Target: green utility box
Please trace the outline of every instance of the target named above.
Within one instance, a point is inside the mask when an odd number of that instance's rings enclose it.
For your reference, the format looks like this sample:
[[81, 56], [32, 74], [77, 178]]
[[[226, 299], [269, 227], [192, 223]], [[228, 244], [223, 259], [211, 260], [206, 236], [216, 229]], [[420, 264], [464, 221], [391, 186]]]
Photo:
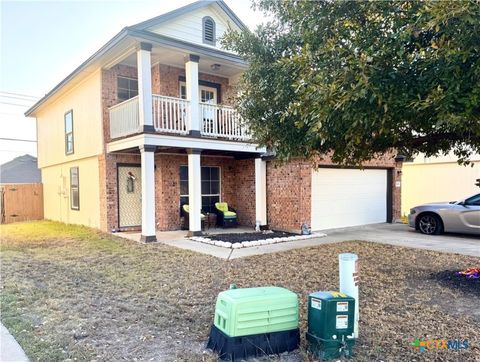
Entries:
[[248, 288], [232, 289], [219, 293], [216, 304], [214, 324], [217, 328], [230, 337], [243, 336], [289, 330], [298, 328], [298, 298], [296, 294], [284, 288], [278, 287], [259, 287], [257, 288]]
[[219, 293], [216, 304], [213, 324], [207, 344], [208, 348], [218, 353], [221, 360], [238, 361], [251, 357], [272, 354], [278, 354], [297, 349], [300, 344], [298, 298], [296, 294], [286, 289], [278, 287], [259, 287], [255, 288], [232, 289]]
[[354, 334], [354, 321], [355, 299], [339, 292], [328, 292], [327, 291], [311, 293], [308, 298], [308, 329], [306, 337], [309, 344], [309, 350], [322, 360], [337, 358], [344, 356], [348, 357], [352, 356], [352, 349], [355, 343]]

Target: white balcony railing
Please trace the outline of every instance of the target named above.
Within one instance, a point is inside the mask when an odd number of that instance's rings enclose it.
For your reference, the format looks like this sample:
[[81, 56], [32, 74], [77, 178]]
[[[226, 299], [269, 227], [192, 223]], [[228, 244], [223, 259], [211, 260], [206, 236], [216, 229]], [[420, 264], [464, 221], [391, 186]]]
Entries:
[[109, 109], [110, 119], [110, 138], [114, 139], [136, 133], [139, 131], [139, 109], [138, 96], [136, 96], [118, 104], [113, 106]]
[[190, 111], [189, 101], [178, 98], [156, 95], [152, 96], [153, 115], [154, 127], [157, 132], [163, 132], [179, 134], [187, 134], [187, 125], [188, 115]]
[[205, 136], [216, 137], [240, 140], [246, 140], [250, 139], [246, 125], [242, 121], [240, 115], [231, 107], [218, 105], [214, 104], [200, 103], [201, 134]]
[[[235, 140], [250, 140], [250, 136], [246, 126], [237, 112], [232, 107], [203, 103], [199, 104], [201, 131], [202, 136]], [[189, 130], [187, 125], [190, 111], [190, 102], [179, 98], [170, 97], [158, 95], [152, 95], [152, 113], [154, 127], [156, 132], [179, 134], [188, 134]], [[139, 117], [139, 100], [137, 96], [113, 106], [109, 109], [110, 119], [110, 138], [113, 139], [123, 137], [141, 132]]]

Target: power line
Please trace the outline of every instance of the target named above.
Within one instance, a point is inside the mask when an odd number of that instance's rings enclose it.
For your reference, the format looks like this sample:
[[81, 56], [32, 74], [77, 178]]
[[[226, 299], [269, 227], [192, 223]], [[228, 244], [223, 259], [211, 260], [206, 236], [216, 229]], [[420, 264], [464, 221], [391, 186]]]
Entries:
[[14, 93], [10, 92], [0, 91], [0, 94], [6, 94], [14, 96], [17, 96], [25, 98], [33, 98], [38, 99], [41, 98], [37, 96], [25, 95], [27, 94]]
[[30, 105], [19, 104], [17, 103], [4, 102], [0, 101], [0, 104], [10, 105], [17, 106], [26, 107], [26, 108], [30, 106]]
[[34, 101], [38, 98], [32, 99], [25, 99], [27, 98], [11, 95], [6, 95], [0, 94], [0, 97], [5, 98], [9, 98], [16, 99], [21, 101], [30, 102]]
[[16, 138], [6, 138], [0, 137], [0, 140], [9, 141], [17, 141], [28, 142], [32, 142], [37, 143], [37, 141], [35, 140], [18, 139]]

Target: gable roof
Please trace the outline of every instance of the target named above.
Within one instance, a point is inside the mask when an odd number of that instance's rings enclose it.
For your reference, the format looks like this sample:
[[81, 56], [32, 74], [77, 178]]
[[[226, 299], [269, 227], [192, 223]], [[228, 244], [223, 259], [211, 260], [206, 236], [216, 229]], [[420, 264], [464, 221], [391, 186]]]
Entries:
[[214, 4], [218, 5], [233, 22], [236, 25], [242, 30], [246, 30], [248, 28], [246, 26], [228, 6], [223, 0], [218, 0], [214, 1], [210, 0], [200, 0], [184, 6], [174, 10], [139, 23], [129, 27], [138, 30], [145, 30], [150, 27], [172, 19], [195, 10], [197, 10]]
[[[74, 70], [58, 84], [40, 99], [23, 114], [27, 117], [34, 116], [34, 112], [48, 100], [57, 93], [90, 66], [107, 54], [118, 44], [131, 37], [147, 37], [150, 41], [154, 41], [158, 43], [165, 43], [176, 44], [191, 51], [201, 52], [207, 48], [194, 44], [191, 44], [147, 31], [146, 28], [200, 8], [214, 4], [218, 5], [233, 22], [242, 30], [249, 30], [246, 26], [226, 4], [223, 0], [218, 0], [214, 1], [208, 0], [200, 0], [164, 14], [134, 25], [129, 27], [125, 27], [97, 51]], [[222, 57], [232, 58], [237, 61], [246, 63], [240, 57], [223, 51], [212, 48], [208, 48], [208, 53], [213, 53]]]
[[41, 182], [41, 172], [38, 168], [37, 163], [37, 158], [27, 154], [26, 155], [17, 157], [10, 161], [1, 165], [0, 166], [0, 183], [37, 183]]

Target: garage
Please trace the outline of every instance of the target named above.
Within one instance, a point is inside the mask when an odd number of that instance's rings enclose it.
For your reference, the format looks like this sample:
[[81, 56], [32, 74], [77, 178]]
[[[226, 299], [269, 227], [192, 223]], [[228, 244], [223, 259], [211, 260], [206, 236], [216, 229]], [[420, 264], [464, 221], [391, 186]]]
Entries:
[[387, 192], [388, 178], [388, 169], [363, 169], [320, 168], [312, 171], [312, 181], [311, 224], [312, 230], [321, 230], [387, 222], [388, 215], [390, 197]]

